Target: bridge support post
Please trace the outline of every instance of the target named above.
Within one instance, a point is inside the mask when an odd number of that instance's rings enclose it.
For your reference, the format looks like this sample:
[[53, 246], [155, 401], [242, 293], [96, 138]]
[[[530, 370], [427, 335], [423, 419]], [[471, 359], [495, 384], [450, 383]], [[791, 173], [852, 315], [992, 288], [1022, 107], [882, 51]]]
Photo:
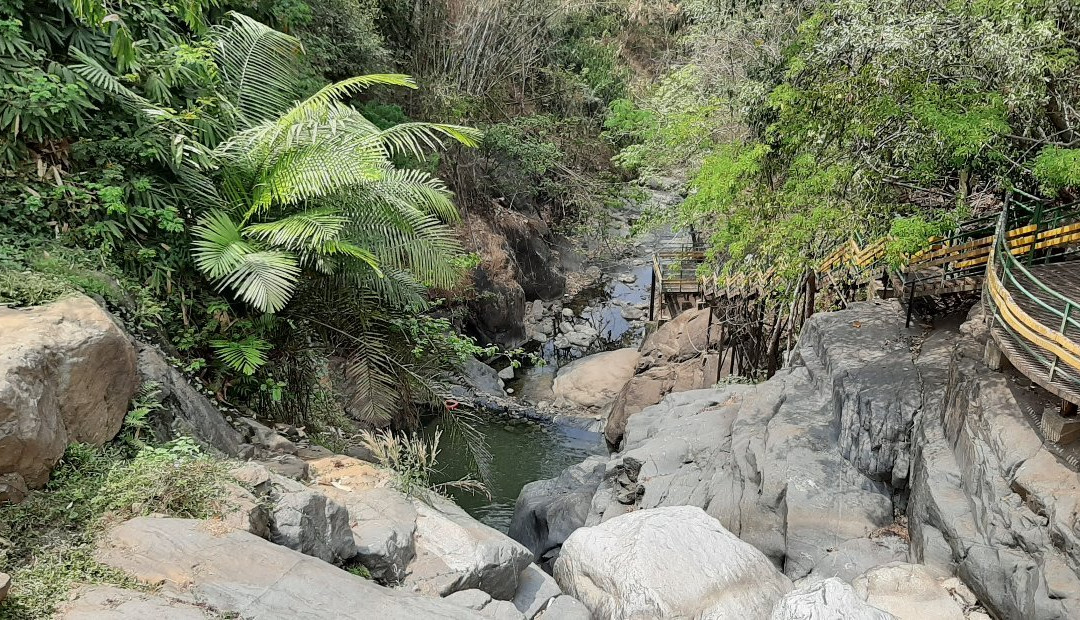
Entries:
[[1004, 358], [1003, 353], [996, 343], [992, 338], [988, 338], [984, 351], [984, 362], [991, 370], [998, 371], [1002, 369]]

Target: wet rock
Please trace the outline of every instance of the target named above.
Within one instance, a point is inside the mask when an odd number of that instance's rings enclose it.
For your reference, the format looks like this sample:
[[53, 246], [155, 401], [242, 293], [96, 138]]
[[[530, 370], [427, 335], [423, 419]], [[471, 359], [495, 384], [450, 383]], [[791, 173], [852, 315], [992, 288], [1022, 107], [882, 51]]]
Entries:
[[498, 372], [489, 366], [469, 356], [460, 368], [461, 376], [465, 383], [479, 392], [496, 396], [506, 396]]
[[626, 348], [589, 356], [575, 361], [559, 369], [553, 387], [557, 404], [569, 403], [585, 407], [601, 408], [611, 403], [633, 375], [640, 356], [636, 349]]
[[698, 507], [678, 506], [628, 513], [596, 526], [579, 529], [564, 543], [561, 554], [555, 565], [555, 578], [566, 593], [577, 598], [599, 619], [643, 617], [729, 618], [767, 618], [777, 601], [792, 588], [790, 581], [777, 571], [762, 553], [739, 539]]
[[575, 316], [574, 310], [568, 307], [564, 307], [561, 311], [561, 315], [566, 319], [573, 319]]
[[515, 507], [508, 533], [514, 539], [526, 546], [532, 553], [532, 561], [556, 557], [562, 544], [572, 532], [585, 525], [593, 496], [604, 475], [604, 459], [597, 457], [566, 469], [557, 478], [532, 482], [524, 486], [515, 503]]
[[864, 602], [847, 583], [835, 578], [831, 578], [802, 586], [784, 595], [771, 614], [770, 620], [894, 620], [893, 616]]
[[637, 280], [637, 275], [634, 273], [630, 273], [619, 276], [618, 281], [622, 283], [629, 284], [634, 284]]
[[483, 617], [475, 612], [442, 600], [424, 597], [383, 587], [324, 562], [241, 531], [215, 532], [204, 522], [181, 519], [142, 517], [123, 523], [106, 534], [99, 546], [97, 559], [107, 565], [126, 572], [143, 583], [161, 586], [155, 595], [186, 602], [197, 602], [220, 614], [256, 618], [283, 618], [300, 617], [313, 620], [333, 620], [356, 617], [359, 609], [367, 617], [383, 620], [415, 620], [421, 618], [473, 619]]
[[498, 372], [499, 378], [505, 381], [509, 381], [515, 378], [515, 370], [513, 366], [509, 365]]
[[74, 296], [43, 306], [25, 309], [0, 309], [0, 474], [17, 474], [22, 481], [11, 478], [7, 495], [14, 498], [18, 487], [39, 488], [47, 482], [51, 470], [69, 444], [77, 442], [100, 445], [112, 439], [121, 428], [130, 401], [138, 387], [135, 349], [110, 315], [87, 296]]

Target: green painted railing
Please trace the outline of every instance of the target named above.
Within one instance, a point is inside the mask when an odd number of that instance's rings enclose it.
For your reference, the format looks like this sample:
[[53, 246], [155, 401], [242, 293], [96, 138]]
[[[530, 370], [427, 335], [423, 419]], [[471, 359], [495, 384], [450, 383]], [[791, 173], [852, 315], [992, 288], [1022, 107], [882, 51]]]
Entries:
[[[1063, 291], [1080, 291], [1080, 255], [1080, 216], [1074, 204], [1045, 209], [1039, 204], [1033, 209], [1014, 209], [1007, 206], [1000, 216], [992, 254], [987, 269], [985, 297], [993, 313], [993, 336], [1013, 366], [1047, 390], [1073, 403], [1080, 402], [1080, 301]], [[1006, 233], [1025, 221], [1034, 223], [1034, 231], [1020, 237], [1010, 238]], [[1037, 265], [1047, 265], [1036, 274]]]

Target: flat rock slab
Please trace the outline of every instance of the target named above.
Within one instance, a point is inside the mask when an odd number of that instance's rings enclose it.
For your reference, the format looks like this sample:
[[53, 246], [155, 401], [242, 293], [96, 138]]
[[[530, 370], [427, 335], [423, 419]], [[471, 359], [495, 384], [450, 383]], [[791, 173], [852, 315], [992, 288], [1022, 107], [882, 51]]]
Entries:
[[72, 598], [62, 609], [58, 617], [62, 620], [144, 620], [155, 618], [170, 620], [206, 620], [217, 616], [209, 614], [200, 607], [153, 594], [107, 586], [93, 586], [77, 591]]
[[96, 555], [103, 563], [131, 574], [140, 581], [161, 586], [160, 595], [173, 600], [203, 606], [215, 612], [256, 619], [302, 618], [306, 620], [341, 619], [416, 620], [421, 618], [471, 619], [484, 617], [475, 612], [438, 599], [427, 598], [385, 588], [317, 559], [266, 541], [246, 532], [234, 531], [219, 534], [211, 530], [207, 523], [196, 520], [142, 517], [121, 524], [106, 535]]

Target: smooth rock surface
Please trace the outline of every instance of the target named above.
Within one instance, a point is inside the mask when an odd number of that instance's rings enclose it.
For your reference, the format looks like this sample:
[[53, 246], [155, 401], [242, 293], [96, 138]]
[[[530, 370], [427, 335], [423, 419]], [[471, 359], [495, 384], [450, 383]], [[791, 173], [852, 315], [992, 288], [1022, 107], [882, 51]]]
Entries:
[[429, 598], [382, 587], [322, 561], [240, 531], [215, 533], [207, 523], [194, 520], [142, 517], [121, 524], [108, 533], [100, 544], [96, 557], [105, 564], [125, 571], [146, 584], [160, 584], [159, 595], [178, 601], [205, 605], [219, 613], [248, 618], [303, 618], [311, 620], [336, 620], [343, 619], [416, 620], [420, 618], [472, 619], [484, 617], [476, 612], [439, 599]]
[[580, 600], [598, 620], [655, 617], [677, 617], [711, 619], [736, 618], [768, 618], [773, 606], [791, 587], [790, 581], [776, 570], [764, 555], [729, 532], [715, 519], [697, 507], [677, 506], [634, 512], [617, 517], [600, 525], [579, 529], [567, 539], [555, 564], [555, 578], [566, 593]]
[[852, 586], [857, 596], [873, 606], [888, 612], [900, 620], [925, 620], [930, 617], [939, 620], [964, 620], [965, 616], [962, 608], [932, 574], [924, 566], [902, 563], [879, 566], [854, 580]]
[[[836, 578], [831, 578], [799, 587], [786, 594], [773, 610], [769, 620], [894, 620], [894, 616], [868, 604], [856, 594], [850, 585]], [[931, 615], [920, 620], [930, 620]]]
[[79, 442], [100, 445], [112, 439], [120, 429], [130, 402], [138, 387], [135, 349], [112, 317], [87, 296], [72, 296], [44, 306], [22, 309], [0, 308], [0, 474], [21, 477], [9, 483], [13, 487], [39, 488], [47, 482], [52, 468], [70, 443]]
[[550, 601], [547, 606], [536, 618], [546, 620], [592, 620], [592, 615], [584, 604], [570, 596], [564, 595], [555, 598]]
[[584, 357], [559, 369], [552, 389], [558, 402], [593, 408], [601, 408], [613, 402], [616, 397], [633, 375], [641, 355], [635, 348], [625, 348]]
[[519, 575], [533, 560], [529, 550], [505, 535], [477, 521], [450, 501], [432, 494], [421, 500], [415, 498], [411, 500], [417, 513], [415, 542], [416, 558], [409, 567], [409, 573], [402, 582], [406, 589], [434, 596], [444, 596], [460, 590], [480, 589], [501, 600], [511, 600], [518, 588]]
[[109, 586], [88, 586], [73, 593], [71, 599], [59, 610], [59, 619], [64, 620], [147, 620], [151, 619], [174, 620], [207, 620], [208, 616], [201, 607], [149, 593], [122, 589]]
[[529, 564], [522, 572], [519, 578], [519, 586], [512, 602], [517, 610], [522, 613], [524, 617], [531, 620], [554, 598], [562, 594], [560, 587], [553, 577], [547, 574], [535, 564]]

